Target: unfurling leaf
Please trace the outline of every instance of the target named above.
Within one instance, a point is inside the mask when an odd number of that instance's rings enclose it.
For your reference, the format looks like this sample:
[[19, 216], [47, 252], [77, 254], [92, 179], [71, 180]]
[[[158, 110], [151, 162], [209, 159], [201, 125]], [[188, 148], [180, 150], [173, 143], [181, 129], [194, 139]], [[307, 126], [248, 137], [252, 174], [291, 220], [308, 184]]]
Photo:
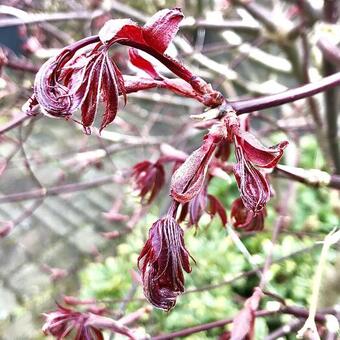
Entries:
[[184, 242], [183, 231], [172, 216], [167, 216], [160, 219], [153, 224], [149, 232], [149, 237], [138, 259], [138, 268], [141, 271], [145, 297], [156, 307], [168, 311], [175, 306], [177, 297], [184, 291], [184, 279], [183, 270], [190, 274], [191, 268], [189, 261], [190, 255], [186, 249]]
[[262, 295], [262, 291], [257, 287], [254, 291], [253, 295], [245, 301], [244, 307], [235, 318], [233, 322], [233, 325], [230, 340], [254, 340], [255, 313], [258, 308]]
[[143, 28], [143, 36], [147, 43], [161, 53], [164, 53], [170, 43], [178, 31], [180, 22], [184, 17], [182, 12], [178, 7], [173, 9], [164, 9], [158, 12], [149, 19]]
[[212, 134], [209, 134], [205, 136], [202, 146], [199, 149], [195, 150], [175, 172], [172, 177], [170, 193], [173, 198], [180, 203], [184, 203], [188, 202], [192, 199], [202, 190], [210, 161], [217, 146], [221, 140], [221, 136], [216, 136]]

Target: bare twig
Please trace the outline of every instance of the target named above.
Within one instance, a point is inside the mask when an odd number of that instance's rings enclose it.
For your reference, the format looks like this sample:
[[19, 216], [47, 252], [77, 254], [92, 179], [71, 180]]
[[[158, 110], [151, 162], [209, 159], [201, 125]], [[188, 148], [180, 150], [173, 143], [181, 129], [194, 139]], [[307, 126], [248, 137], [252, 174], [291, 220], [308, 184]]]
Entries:
[[339, 67], [340, 65], [340, 48], [334, 45], [330, 40], [325, 37], [323, 37], [318, 40], [317, 45], [323, 53], [323, 57], [329, 62]]
[[[338, 139], [338, 115], [339, 111], [338, 102], [338, 93], [336, 89], [332, 88], [327, 90], [324, 95], [325, 103], [325, 109], [327, 124], [327, 133], [330, 152], [335, 170], [336, 174], [340, 174], [340, 149]], [[336, 23], [339, 17], [340, 10], [339, 2], [335, 0], [324, 0], [324, 20], [329, 23]], [[337, 71], [336, 66], [326, 58], [325, 58], [323, 62], [323, 74], [326, 76], [333, 74]]]
[[292, 179], [311, 186], [318, 187], [327, 187], [336, 189], [340, 190], [340, 175], [332, 175], [324, 171], [316, 169], [305, 169], [296, 167], [292, 167], [278, 164], [274, 170], [274, 174], [276, 173], [290, 179]]
[[0, 136], [5, 133], [19, 126], [29, 119], [37, 119], [39, 118], [39, 114], [38, 116], [31, 116], [24, 113], [19, 113], [21, 114], [16, 115], [12, 120], [0, 127]]
[[228, 103], [233, 107], [237, 114], [247, 113], [259, 110], [262, 110], [288, 103], [308, 97], [312, 96], [316, 94], [336, 87], [340, 85], [340, 72], [324, 78], [317, 82], [305, 85], [276, 94], [265, 96], [253, 99], [232, 102]]
[[36, 189], [29, 191], [18, 193], [11, 194], [0, 197], [0, 204], [4, 203], [15, 202], [33, 199], [38, 199], [43, 197], [52, 196], [80, 191], [86, 190], [101, 186], [107, 184], [115, 182], [120, 182], [120, 179], [113, 175], [108, 176], [104, 176], [90, 181], [85, 182], [68, 184], [46, 188]]
[[72, 20], [88, 20], [103, 14], [103, 11], [90, 12], [88, 11], [78, 11], [76, 12], [50, 13], [32, 14], [31, 13], [25, 17], [17, 18], [6, 18], [0, 20], [0, 28], [4, 27], [19, 26], [23, 24], [32, 24], [44, 22], [54, 22]]
[[[332, 159], [329, 156], [329, 152], [326, 135], [324, 129], [324, 123], [321, 116], [318, 104], [315, 98], [311, 96], [307, 98], [307, 102], [309, 109], [310, 114], [314, 121], [314, 126], [316, 126], [315, 133], [323, 155], [327, 163], [330, 164]], [[310, 83], [309, 69], [310, 65], [310, 48], [307, 36], [304, 28], [300, 33], [302, 44], [302, 76], [301, 80], [304, 85]]]
[[[178, 337], [182, 337], [216, 328], [222, 327], [233, 322], [233, 318], [225, 319], [203, 324], [196, 326], [185, 328], [181, 330], [171, 333], [155, 336], [150, 339], [154, 340], [168, 340], [173, 339]], [[280, 309], [276, 310], [262, 310], [255, 312], [255, 317], [264, 317], [279, 313], [288, 314], [293, 315], [299, 318], [306, 318], [308, 315], [308, 311], [305, 309], [292, 306], [284, 307]], [[328, 309], [323, 311], [319, 311], [316, 315], [317, 320], [324, 323], [326, 319], [325, 314], [332, 314], [337, 315], [337, 311], [334, 309]]]
[[[212, 322], [203, 324], [200, 325], [187, 328], [172, 333], [155, 336], [150, 339], [154, 340], [168, 340], [176, 338], [183, 337], [193, 334], [209, 330], [215, 328], [223, 327], [224, 326], [233, 322], [233, 318], [227, 318], [229, 319], [225, 319]], [[272, 311], [261, 310], [261, 311], [256, 312], [256, 317], [261, 317], [271, 315], [277, 313]]]

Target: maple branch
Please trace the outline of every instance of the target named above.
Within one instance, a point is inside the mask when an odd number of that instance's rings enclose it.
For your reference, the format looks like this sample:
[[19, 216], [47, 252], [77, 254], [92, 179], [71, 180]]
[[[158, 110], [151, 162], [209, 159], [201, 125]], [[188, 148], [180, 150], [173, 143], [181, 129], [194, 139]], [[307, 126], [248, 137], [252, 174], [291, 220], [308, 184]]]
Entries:
[[292, 167], [278, 164], [274, 170], [274, 174], [276, 173], [286, 178], [292, 179], [304, 184], [309, 185], [315, 187], [323, 187], [323, 186], [331, 188], [340, 190], [340, 175], [332, 175], [324, 171], [316, 169], [305, 169], [296, 167]]
[[229, 102], [229, 103], [238, 115], [243, 113], [247, 113], [259, 110], [262, 110], [278, 106], [298, 100], [312, 96], [316, 94], [336, 87], [340, 85], [340, 71], [334, 74], [326, 77], [317, 82], [307, 84], [299, 87], [275, 94], [252, 99], [237, 101], [233, 101]]
[[[216, 328], [222, 327], [233, 322], [233, 318], [225, 319], [207, 323], [191, 327], [185, 328], [181, 330], [166, 334], [155, 336], [150, 339], [154, 340], [168, 340], [173, 339], [178, 337], [182, 337]], [[255, 315], [257, 317], [264, 317], [279, 313], [284, 314], [289, 314], [299, 318], [308, 318], [308, 310], [299, 307], [291, 306], [286, 306], [288, 307], [283, 307], [278, 310], [261, 310], [256, 312]], [[330, 314], [334, 315], [338, 318], [338, 313], [336, 308], [327, 308], [329, 309], [320, 310], [317, 314], [316, 312], [315, 320], [319, 322], [325, 322], [326, 318], [325, 317], [326, 314]]]

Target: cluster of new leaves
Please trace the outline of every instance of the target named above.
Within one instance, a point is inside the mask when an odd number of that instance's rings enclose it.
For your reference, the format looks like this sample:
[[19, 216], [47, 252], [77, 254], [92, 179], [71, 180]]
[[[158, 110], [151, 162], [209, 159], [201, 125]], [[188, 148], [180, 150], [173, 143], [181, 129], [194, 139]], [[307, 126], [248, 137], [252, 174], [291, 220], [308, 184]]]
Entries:
[[[156, 186], [164, 182], [164, 169], [162, 164], [171, 161], [175, 162], [175, 169], [171, 180], [170, 191], [173, 201], [167, 215], [156, 222], [151, 228], [149, 238], [141, 254], [142, 265], [139, 261], [139, 268], [142, 273], [145, 294], [149, 301], [157, 307], [168, 310], [174, 306], [177, 295], [183, 291], [184, 283], [182, 268], [178, 269], [178, 264], [182, 265], [184, 270], [189, 272], [187, 265], [178, 249], [182, 247], [185, 251], [182, 235], [183, 231], [177, 223], [181, 223], [188, 217], [189, 226], [198, 226], [199, 219], [205, 211], [212, 215], [218, 215], [225, 226], [227, 222], [226, 209], [216, 197], [208, 194], [208, 184], [214, 176], [233, 172], [235, 176], [240, 192], [240, 198], [234, 201], [231, 208], [232, 222], [235, 228], [251, 231], [263, 230], [266, 211], [266, 205], [271, 195], [270, 185], [261, 168], [273, 168], [279, 161], [287, 144], [286, 141], [269, 148], [265, 147], [251, 134], [247, 131], [249, 126], [247, 118], [239, 119], [233, 111], [227, 110], [223, 119], [213, 125], [208, 134], [204, 138], [201, 146], [186, 157], [175, 151], [172, 155], [166, 154], [155, 163], [145, 161], [137, 164], [133, 169], [135, 183], [143, 200], [148, 193], [148, 204], [152, 201], [161, 188]], [[230, 153], [230, 143], [234, 143], [235, 155], [237, 163], [232, 167], [227, 163]], [[166, 263], [165, 268], [159, 273], [159, 263]], [[170, 241], [162, 235], [168, 233], [174, 237]], [[145, 256], [146, 252], [153, 255]]]
[[[163, 10], [157, 13], [142, 27], [129, 19], [121, 19], [111, 20], [105, 23], [98, 36], [88, 37], [64, 48], [58, 55], [48, 60], [41, 68], [37, 74], [34, 85], [34, 94], [24, 106], [24, 110], [29, 114], [38, 103], [45, 114], [55, 117], [70, 118], [77, 109], [81, 108], [81, 122], [86, 132], [89, 133], [97, 112], [100, 99], [104, 102], [105, 109], [100, 128], [102, 130], [115, 119], [118, 108], [118, 99], [121, 94], [126, 102], [126, 94], [155, 87], [162, 87], [182, 95], [194, 98], [209, 106], [215, 106], [221, 103], [223, 97], [201, 79], [195, 76], [182, 65], [165, 54], [165, 51], [177, 32], [183, 16], [181, 10], [176, 8], [171, 10]], [[134, 47], [129, 54], [132, 63], [146, 71], [152, 78], [125, 76], [124, 77], [109, 54], [109, 47], [118, 43]], [[168, 79], [159, 75], [150, 62], [140, 57], [135, 47], [146, 52], [159, 60], [180, 78]]]
[[[183, 15], [179, 8], [157, 12], [142, 28], [130, 19], [109, 20], [97, 36], [83, 39], [65, 48], [56, 56], [45, 63], [36, 76], [33, 95], [25, 106], [27, 112], [32, 112], [34, 106], [39, 104], [43, 112], [54, 117], [70, 118], [77, 109], [81, 108], [81, 121], [87, 133], [94, 122], [100, 100], [104, 102], [105, 109], [100, 128], [100, 131], [113, 121], [117, 113], [120, 95], [126, 99], [127, 93], [158, 87], [167, 89], [177, 94], [196, 99], [208, 107], [218, 107], [220, 120], [214, 123], [204, 138], [201, 146], [189, 155], [177, 154], [162, 156], [156, 163], [146, 161], [136, 164], [132, 170], [132, 176], [143, 203], [151, 203], [160, 191], [165, 182], [165, 174], [164, 163], [174, 162], [174, 170], [171, 181], [170, 192], [172, 199], [168, 213], [152, 225], [148, 239], [138, 260], [138, 266], [141, 272], [145, 295], [152, 304], [164, 310], [169, 310], [175, 306], [177, 296], [184, 291], [184, 271], [188, 273], [192, 270], [189, 262], [190, 256], [184, 244], [183, 231], [179, 224], [188, 218], [190, 225], [196, 226], [204, 212], [219, 216], [224, 226], [227, 222], [226, 209], [216, 197], [208, 194], [208, 185], [212, 178], [226, 172], [234, 174], [240, 191], [240, 198], [235, 201], [231, 208], [232, 222], [236, 228], [242, 228], [246, 230], [260, 230], [264, 227], [265, 207], [271, 196], [270, 184], [263, 170], [274, 168], [282, 156], [287, 141], [269, 148], [265, 147], [248, 131], [246, 120], [240, 120], [220, 93], [216, 91], [202, 79], [194, 75], [183, 65], [166, 55], [165, 51], [177, 32]], [[58, 311], [48, 314], [44, 331], [62, 338], [75, 326], [78, 338], [102, 338], [100, 329], [105, 327], [118, 331], [122, 331], [90, 314], [82, 314], [60, 307]], [[122, 75], [109, 53], [109, 48], [115, 43], [130, 46], [129, 55], [131, 63], [146, 72], [148, 78]], [[178, 77], [168, 78], [161, 75], [151, 63], [140, 55], [138, 50], [142, 50], [157, 59]], [[232, 143], [234, 146], [236, 161], [234, 166], [227, 163]]]

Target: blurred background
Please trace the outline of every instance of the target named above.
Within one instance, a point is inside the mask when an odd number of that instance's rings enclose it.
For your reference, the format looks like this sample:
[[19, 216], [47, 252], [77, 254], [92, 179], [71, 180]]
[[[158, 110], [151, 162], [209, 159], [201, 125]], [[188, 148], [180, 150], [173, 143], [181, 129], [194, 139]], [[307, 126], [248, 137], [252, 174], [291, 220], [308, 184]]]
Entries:
[[[269, 0], [249, 1], [193, 0], [172, 1], [160, 0], [116, 1], [102, 0], [0, 0], [0, 307], [0, 339], [42, 339], [42, 313], [55, 309], [55, 301], [63, 303], [63, 296], [74, 296], [81, 299], [95, 299], [97, 307], [106, 309], [111, 317], [118, 318], [150, 304], [143, 297], [136, 266], [137, 257], [146, 239], [149, 227], [166, 209], [169, 203], [168, 184], [151, 207], [142, 207], [130, 181], [129, 168], [143, 160], [156, 160], [166, 143], [188, 153], [198, 147], [205, 132], [188, 116], [201, 113], [204, 108], [197, 102], [158, 89], [128, 95], [128, 105], [121, 108], [115, 122], [101, 135], [85, 135], [79, 125], [71, 121], [51, 119], [45, 116], [25, 117], [20, 108], [31, 95], [35, 74], [44, 61], [72, 42], [96, 33], [107, 20], [114, 18], [131, 18], [141, 24], [158, 9], [180, 6], [186, 17], [178, 35], [167, 52], [210, 83], [230, 100], [243, 99], [277, 92], [319, 79], [339, 70], [340, 29], [336, 10], [327, 14], [326, 3], [331, 3], [336, 9], [338, 1]], [[242, 232], [239, 236], [251, 255], [251, 261], [237, 248], [218, 218], [211, 220], [209, 215], [201, 217], [199, 228], [187, 228], [185, 234], [187, 247], [196, 261], [192, 274], [186, 276], [186, 293], [179, 298], [175, 309], [168, 313], [154, 309], [142, 316], [133, 326], [142, 332], [152, 335], [171, 332], [198, 324], [232, 317], [240, 310], [259, 280], [254, 268], [261, 267], [271, 246], [271, 234], [280, 214], [284, 216], [284, 224], [274, 251], [268, 290], [274, 292], [290, 304], [308, 308], [313, 278], [321, 248], [319, 243], [334, 227], [339, 226], [340, 204], [338, 191], [325, 187], [317, 188], [285, 179], [274, 173], [270, 178], [275, 194], [269, 205], [264, 231], [258, 232]], [[255, 112], [251, 117], [251, 130], [268, 146], [285, 139], [291, 142], [281, 163], [308, 169], [318, 169], [340, 174], [337, 123], [339, 89], [323, 94], [261, 112]], [[340, 261], [336, 246], [330, 250], [325, 269], [319, 307], [334, 307], [340, 303]], [[219, 197], [229, 213], [231, 204], [239, 195], [235, 181], [232, 176], [229, 180], [214, 179], [209, 186], [209, 192]], [[256, 339], [264, 339], [281, 327], [292, 322], [294, 316], [276, 315], [256, 320]], [[126, 46], [114, 46], [111, 54], [124, 75], [140, 72], [128, 62]], [[188, 339], [223, 339], [224, 327], [187, 336]], [[273, 308], [273, 299], [264, 299], [261, 306], [265, 309]], [[339, 54], [332, 57], [327, 56], [327, 45]], [[280, 339], [296, 339], [293, 332]], [[170, 167], [167, 172], [167, 185], [171, 174]], [[168, 74], [160, 65], [160, 72]]]

